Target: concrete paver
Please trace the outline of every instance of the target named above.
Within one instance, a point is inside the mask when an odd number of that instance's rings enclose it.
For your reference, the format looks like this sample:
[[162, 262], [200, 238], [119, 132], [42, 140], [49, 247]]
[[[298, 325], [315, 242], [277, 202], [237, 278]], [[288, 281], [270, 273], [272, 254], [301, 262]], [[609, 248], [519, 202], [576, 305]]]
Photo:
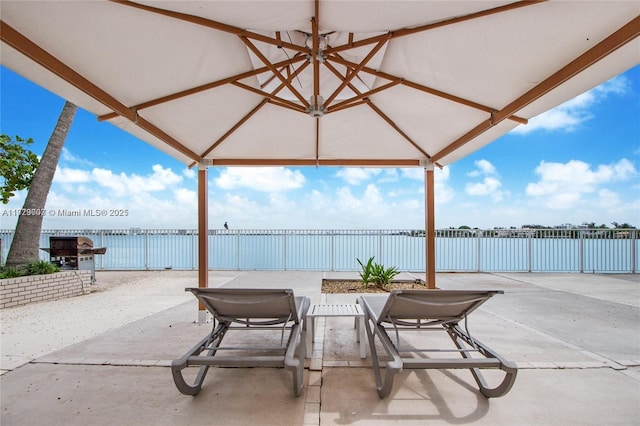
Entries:
[[[83, 296], [49, 302], [27, 305], [15, 308], [0, 310], [1, 330], [1, 345], [0, 370], [11, 370], [32, 360], [73, 344], [80, 342], [183, 303], [194, 301], [193, 295], [184, 291], [184, 287], [197, 287], [197, 273], [193, 271], [111, 271], [97, 273], [97, 284], [91, 293]], [[216, 271], [210, 274], [210, 286], [214, 287], [222, 285], [237, 276], [239, 272]], [[192, 314], [194, 319], [197, 315], [197, 307]]]
[[[381, 400], [376, 394], [372, 370], [351, 368], [330, 368], [323, 375], [321, 425], [346, 424], [385, 425], [391, 424], [414, 425], [437, 424], [520, 425], [636, 425], [640, 415], [637, 381], [612, 370], [606, 369], [565, 370], [561, 369], [520, 370], [513, 389], [503, 398], [487, 399], [478, 394], [471, 375], [468, 371], [453, 370], [407, 371], [398, 374], [391, 396]], [[344, 397], [344, 383], [350, 383], [349, 399]]]
[[207, 377], [206, 384], [196, 398], [179, 394], [174, 385], [168, 368], [154, 367], [29, 364], [2, 376], [2, 425], [67, 425], [71, 426], [102, 425], [250, 425], [303, 425], [305, 406], [305, 394], [296, 399], [292, 394], [289, 374], [280, 369], [218, 369]]
[[[468, 371], [404, 371], [396, 378], [391, 396], [383, 400], [376, 393], [370, 359], [360, 360], [354, 325], [350, 318], [326, 318], [316, 345], [315, 369], [305, 370], [306, 389], [298, 399], [292, 396], [290, 374], [281, 369], [211, 369], [197, 398], [180, 394], [174, 386], [168, 366], [206, 333], [210, 324], [195, 324], [197, 305], [192, 295], [184, 292], [179, 272], [153, 276], [165, 290], [166, 299], [148, 311], [98, 316], [102, 328], [84, 336], [69, 328], [59, 310], [66, 309], [76, 322], [91, 321], [91, 309], [114, 296], [106, 291], [76, 298], [73, 303], [47, 302], [27, 314], [3, 310], [1, 352], [23, 357], [26, 365], [17, 364], [0, 377], [1, 425], [57, 424], [82, 425], [123, 424], [141, 425], [258, 424], [325, 425], [336, 424], [439, 424], [462, 423], [497, 425], [628, 425], [640, 423], [640, 308], [635, 302], [640, 296], [640, 276], [566, 274], [438, 274], [439, 288], [488, 288], [505, 290], [470, 316], [470, 332], [520, 368], [513, 389], [502, 398], [488, 400], [480, 395]], [[354, 303], [356, 294], [324, 295], [319, 292], [322, 276], [341, 277], [340, 273], [294, 272], [236, 272], [212, 281], [217, 285], [240, 287], [289, 287], [312, 298], [314, 303]], [[111, 290], [129, 295], [112, 298], [125, 311], [153, 297], [154, 288], [145, 280]], [[29, 332], [20, 335], [20, 329], [37, 329], [38, 313], [55, 312], [44, 329], [61, 340], [37, 353], [30, 349], [42, 338]], [[78, 308], [81, 303], [88, 305], [89, 314]]]

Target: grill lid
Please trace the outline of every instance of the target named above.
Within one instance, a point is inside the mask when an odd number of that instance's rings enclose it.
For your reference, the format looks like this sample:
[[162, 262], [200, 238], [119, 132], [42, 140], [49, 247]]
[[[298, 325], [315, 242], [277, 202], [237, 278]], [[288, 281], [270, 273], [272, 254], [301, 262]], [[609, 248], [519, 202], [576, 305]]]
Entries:
[[73, 256], [95, 254], [105, 254], [107, 249], [103, 247], [101, 248], [93, 248], [93, 242], [89, 237], [75, 236], [52, 236], [49, 238], [50, 242], [50, 248], [41, 248], [41, 250], [48, 252], [52, 256]]

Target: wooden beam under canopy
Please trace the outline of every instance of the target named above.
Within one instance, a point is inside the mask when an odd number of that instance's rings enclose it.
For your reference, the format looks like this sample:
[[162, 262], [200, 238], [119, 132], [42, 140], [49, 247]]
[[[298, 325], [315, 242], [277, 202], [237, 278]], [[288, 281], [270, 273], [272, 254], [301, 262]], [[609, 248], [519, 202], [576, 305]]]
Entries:
[[431, 158], [429, 154], [424, 151], [421, 147], [406, 134], [400, 127], [369, 100], [367, 100], [367, 103], [371, 109], [376, 112], [379, 116], [406, 140], [423, 155], [427, 159]]
[[277, 78], [281, 80], [294, 96], [300, 100], [305, 107], [309, 106], [308, 102], [300, 92], [291, 85], [290, 81], [283, 75], [279, 71], [269, 60], [248, 38], [244, 37], [239, 37], [245, 44], [266, 66]]
[[168, 10], [143, 4], [122, 0], [110, 0], [111, 2], [135, 8], [179, 20], [235, 35], [240, 37], [259, 41], [268, 44], [300, 52], [306, 53], [307, 49], [302, 46], [287, 42], [275, 37], [271, 37], [256, 33], [247, 30], [200, 17], [183, 13]]
[[254, 108], [239, 121], [209, 148], [203, 152], [202, 156], [203, 158], [210, 153], [257, 112], [268, 102], [274, 103], [277, 106], [290, 108], [296, 111], [304, 111], [301, 106], [287, 100], [277, 97], [277, 93], [285, 87], [288, 87], [290, 82], [305, 68], [308, 66], [308, 63], [303, 63], [294, 73], [290, 74], [286, 81], [281, 83], [273, 92], [269, 93], [235, 81], [233, 84], [248, 90], [264, 96], [263, 101]]
[[8, 45], [60, 78], [128, 120], [182, 154], [195, 161], [201, 159], [198, 155], [162, 130], [116, 99], [111, 95], [84, 77], [33, 42], [3, 21], [0, 21], [0, 39]]
[[547, 1], [548, 0], [535, 0], [531, 1], [521, 1], [478, 12], [433, 23], [411, 28], [405, 28], [388, 32], [382, 35], [375, 36], [360, 40], [354, 42], [351, 36], [348, 43], [327, 49], [326, 53], [331, 54], [377, 43], [384, 38], [392, 39], [406, 36], [466, 21], [484, 17], [498, 13], [502, 13], [523, 7], [526, 7]]
[[362, 60], [353, 70], [344, 77], [340, 85], [334, 91], [325, 102], [325, 106], [328, 107], [339, 94], [350, 82], [366, 65], [385, 44], [387, 43], [388, 39], [382, 38], [376, 45]]
[[210, 159], [211, 165], [216, 166], [315, 166], [334, 166], [351, 167], [396, 167], [400, 168], [409, 167], [420, 167], [425, 160], [419, 158], [413, 159], [369, 159], [365, 158], [351, 159], [303, 159], [291, 158], [271, 159], [249, 158], [226, 158], [222, 159]]
[[202, 153], [202, 157], [204, 158], [223, 142], [247, 121], [267, 103], [269, 99], [265, 97], [261, 102], [244, 116], [236, 123], [223, 135], [213, 144], [206, 150]]
[[[387, 80], [394, 81], [401, 80], [401, 84], [414, 89], [472, 108], [489, 113], [495, 112], [496, 108], [489, 107], [445, 92], [440, 91], [418, 83], [407, 80], [401, 77], [380, 71], [367, 67], [363, 67], [361, 71]], [[338, 55], [334, 55], [327, 57], [327, 60], [354, 69], [358, 64], [349, 61]], [[522, 124], [527, 124], [528, 120], [514, 115], [507, 118]]]
[[492, 114], [490, 118], [482, 122], [458, 139], [433, 156], [431, 160], [436, 161], [450, 154], [478, 136], [540, 98], [597, 62], [634, 39], [640, 35], [640, 15], [639, 15], [584, 53], [566, 65], [502, 109]]
[[[133, 111], [138, 111], [164, 103], [209, 90], [238, 81], [270, 71], [269, 67], [265, 67], [258, 68], [231, 76], [212, 82], [171, 94], [151, 100], [129, 107]], [[299, 54], [292, 58], [272, 64], [273, 66], [278, 68], [284, 66], [293, 64], [305, 60], [305, 58]], [[116, 117], [119, 114], [113, 113], [98, 116], [98, 121], [108, 120]]]

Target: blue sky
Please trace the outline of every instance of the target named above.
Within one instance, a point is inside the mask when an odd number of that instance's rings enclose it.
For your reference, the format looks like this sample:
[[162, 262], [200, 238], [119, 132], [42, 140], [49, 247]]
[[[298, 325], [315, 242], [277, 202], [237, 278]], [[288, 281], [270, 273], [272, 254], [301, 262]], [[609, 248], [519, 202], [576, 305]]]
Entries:
[[[514, 227], [530, 224], [550, 225], [593, 223], [610, 226], [613, 221], [640, 227], [640, 65], [625, 73], [534, 119], [469, 156], [436, 172], [436, 228], [467, 226], [483, 228]], [[209, 168], [209, 228], [221, 228], [225, 221], [234, 229], [424, 229], [424, 175], [422, 169], [389, 169], [280, 167], [276, 168]], [[76, 217], [46, 216], [43, 223], [43, 229], [195, 228], [197, 223], [196, 173], [167, 155], [107, 123], [99, 123], [92, 114], [79, 109], [64, 149], [47, 203], [47, 210], [121, 209], [128, 211], [125, 217]], [[35, 139], [31, 149], [41, 156], [64, 103], [61, 99], [1, 66], [0, 71], [0, 133]], [[19, 192], [7, 205], [0, 206], [0, 229], [12, 229], [17, 219], [11, 212], [22, 207], [26, 193]]]

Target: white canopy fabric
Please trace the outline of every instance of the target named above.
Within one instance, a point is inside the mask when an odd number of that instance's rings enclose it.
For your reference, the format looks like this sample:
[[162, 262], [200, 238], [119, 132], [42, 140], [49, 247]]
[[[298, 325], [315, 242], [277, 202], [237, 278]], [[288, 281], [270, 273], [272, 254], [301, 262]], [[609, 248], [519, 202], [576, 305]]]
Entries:
[[[345, 1], [323, 0], [267, 1], [1, 1], [0, 6], [0, 63], [36, 83], [190, 165], [198, 165], [199, 287], [208, 287], [207, 166], [314, 165], [425, 167], [426, 282], [435, 289], [434, 166], [445, 166], [473, 152], [526, 121], [610, 79], [640, 62], [640, 1], [526, 1], [511, 3], [499, 1]], [[206, 318], [202, 304], [198, 319]]]
[[227, 165], [325, 165], [400, 166], [447, 165], [465, 156], [536, 116], [640, 63], [640, 1], [559, 1], [537, 2], [466, 1], [261, 1], [1, 1], [1, 64], [188, 164]]

